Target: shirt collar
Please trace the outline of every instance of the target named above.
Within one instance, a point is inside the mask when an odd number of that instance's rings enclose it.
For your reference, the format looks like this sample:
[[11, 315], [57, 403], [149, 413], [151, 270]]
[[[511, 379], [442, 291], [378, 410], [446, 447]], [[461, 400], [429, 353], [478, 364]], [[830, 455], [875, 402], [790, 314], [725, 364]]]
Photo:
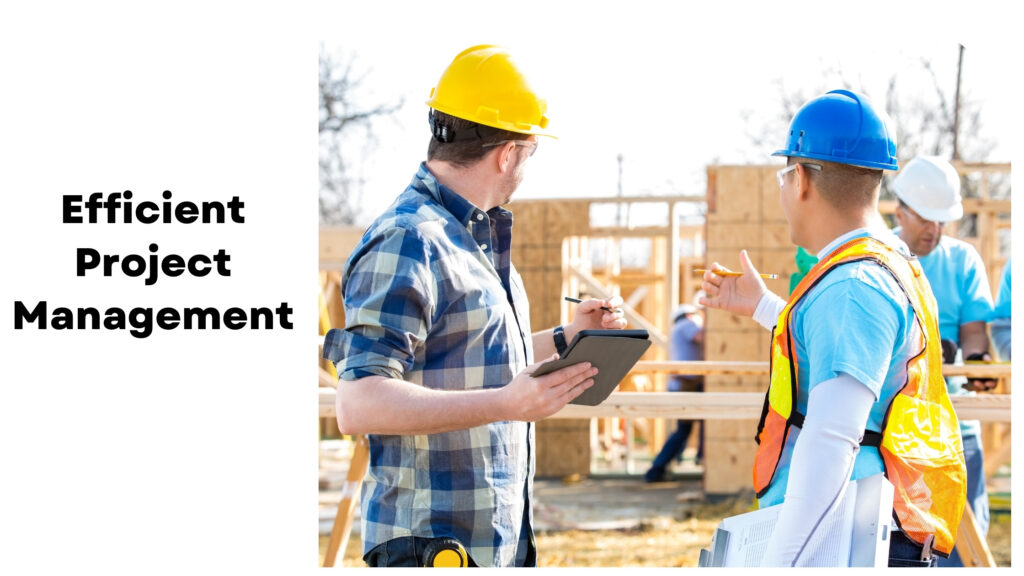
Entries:
[[438, 182], [436, 178], [429, 170], [425, 162], [420, 164], [416, 177], [423, 185], [429, 195], [456, 218], [460, 222], [468, 228], [470, 223], [475, 220], [480, 221], [486, 219], [486, 213], [449, 188]]
[[862, 227], [846, 233], [834, 239], [820, 251], [817, 254], [818, 259], [822, 260], [839, 246], [848, 241], [854, 238], [869, 236], [873, 237], [887, 245], [909, 256], [909, 250], [906, 245], [893, 231], [880, 227]]

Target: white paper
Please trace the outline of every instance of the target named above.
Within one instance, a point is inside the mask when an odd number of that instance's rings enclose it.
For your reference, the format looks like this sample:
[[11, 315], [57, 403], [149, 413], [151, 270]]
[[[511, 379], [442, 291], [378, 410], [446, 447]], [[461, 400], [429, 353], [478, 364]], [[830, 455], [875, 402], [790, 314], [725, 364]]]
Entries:
[[[889, 538], [889, 522], [892, 512], [892, 486], [881, 474], [849, 483], [842, 500], [826, 517], [810, 539], [798, 565], [807, 567], [885, 566], [887, 561]], [[707, 557], [713, 566], [758, 567], [764, 556], [782, 506], [778, 505], [723, 519], [713, 541], [710, 553]]]

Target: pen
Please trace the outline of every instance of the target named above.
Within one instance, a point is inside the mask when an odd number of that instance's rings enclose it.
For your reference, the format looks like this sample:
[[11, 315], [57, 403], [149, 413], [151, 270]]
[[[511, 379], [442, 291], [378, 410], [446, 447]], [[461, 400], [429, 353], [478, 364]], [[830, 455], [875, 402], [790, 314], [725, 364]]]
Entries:
[[[724, 277], [738, 277], [744, 274], [741, 272], [737, 272], [721, 270], [713, 270], [712, 272], [716, 275]], [[763, 274], [759, 274], [760, 277], [766, 279], [778, 279], [778, 274]], [[694, 269], [694, 273], [703, 273], [708, 270], [702, 269]]]
[[[580, 303], [584, 302], [582, 300], [566, 296], [566, 297], [563, 298], [567, 301], [575, 303]], [[613, 312], [614, 311], [610, 308], [605, 306], [600, 306], [601, 309], [609, 312]]]

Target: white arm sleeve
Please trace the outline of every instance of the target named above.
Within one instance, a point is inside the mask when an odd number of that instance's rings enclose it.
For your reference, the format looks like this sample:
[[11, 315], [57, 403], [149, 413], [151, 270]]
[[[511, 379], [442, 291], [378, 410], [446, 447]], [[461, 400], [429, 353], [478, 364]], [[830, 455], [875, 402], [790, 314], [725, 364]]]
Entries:
[[818, 384], [810, 393], [805, 422], [794, 445], [785, 499], [761, 566], [801, 566], [801, 556], [810, 537], [831, 507], [841, 499], [848, 483], [871, 408], [875, 401], [873, 392], [851, 376], [842, 372], [838, 377]]
[[787, 302], [772, 292], [768, 291], [763, 295], [754, 311], [753, 319], [769, 330], [774, 329], [779, 316]]

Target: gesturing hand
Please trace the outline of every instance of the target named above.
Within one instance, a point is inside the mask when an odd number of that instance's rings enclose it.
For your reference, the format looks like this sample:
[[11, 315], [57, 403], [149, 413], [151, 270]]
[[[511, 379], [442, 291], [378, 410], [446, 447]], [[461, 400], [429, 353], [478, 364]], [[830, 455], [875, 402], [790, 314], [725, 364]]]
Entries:
[[704, 297], [700, 298], [700, 303], [708, 307], [721, 309], [747, 316], [752, 316], [763, 295], [768, 291], [757, 270], [752, 264], [746, 251], [742, 250], [740, 254], [740, 261], [742, 268], [742, 276], [717, 276], [714, 271], [729, 271], [717, 262], [712, 263], [711, 268], [704, 273], [702, 287], [705, 293]]

